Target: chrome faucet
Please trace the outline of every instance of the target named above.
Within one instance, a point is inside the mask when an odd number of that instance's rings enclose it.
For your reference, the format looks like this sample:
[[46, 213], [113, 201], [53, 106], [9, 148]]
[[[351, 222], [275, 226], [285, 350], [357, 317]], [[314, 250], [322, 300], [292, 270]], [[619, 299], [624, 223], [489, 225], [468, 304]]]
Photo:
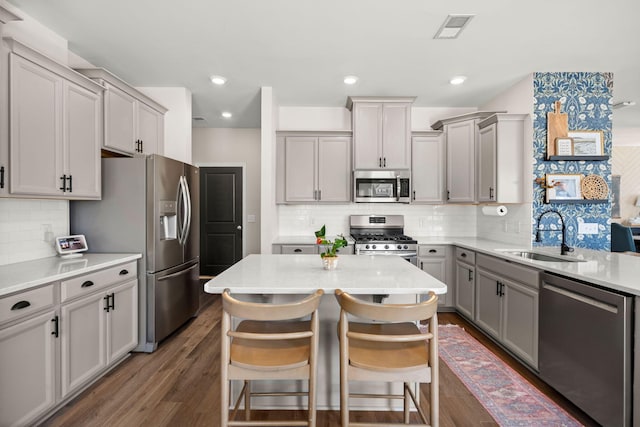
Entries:
[[575, 250], [566, 244], [566, 229], [564, 221], [562, 215], [556, 210], [550, 209], [545, 211], [539, 216], [537, 220], [536, 231], [536, 235], [535, 242], [542, 242], [540, 232], [543, 231], [557, 231], [550, 229], [540, 229], [540, 222], [543, 217], [544, 216], [549, 213], [555, 213], [560, 218], [561, 224], [562, 239], [561, 246], [561, 255], [565, 255]]

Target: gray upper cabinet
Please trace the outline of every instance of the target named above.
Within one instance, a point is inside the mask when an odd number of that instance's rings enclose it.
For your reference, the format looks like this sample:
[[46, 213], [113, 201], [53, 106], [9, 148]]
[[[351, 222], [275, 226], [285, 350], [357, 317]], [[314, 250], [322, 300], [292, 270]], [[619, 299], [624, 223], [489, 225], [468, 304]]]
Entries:
[[90, 69], [78, 69], [77, 71], [101, 84], [106, 88], [104, 96], [104, 149], [118, 153], [130, 155], [141, 154], [164, 154], [164, 115], [167, 109], [108, 71], [100, 68], [92, 68]]
[[318, 134], [314, 135], [301, 133], [278, 136], [278, 147], [277, 202], [282, 203], [344, 203], [351, 201], [351, 137], [343, 135]]
[[524, 122], [527, 116], [526, 114], [495, 114], [478, 123], [479, 134], [478, 143], [477, 172], [477, 193], [479, 202], [519, 203], [523, 202], [524, 137]]
[[9, 160], [0, 179], [8, 191], [2, 195], [70, 199], [100, 199], [100, 146], [102, 141], [101, 98], [102, 87], [70, 69], [11, 39], [5, 39], [9, 49], [8, 56], [1, 59], [8, 62], [9, 75], [7, 80], [3, 80], [9, 87], [8, 113], [9, 135], [0, 139], [0, 153], [9, 153]]
[[414, 132], [412, 138], [412, 162], [411, 173], [412, 179], [411, 183], [412, 187], [411, 203], [443, 203], [445, 199], [445, 155], [444, 138], [441, 131], [426, 132]]
[[444, 130], [446, 142], [446, 180], [447, 202], [452, 203], [472, 203], [477, 201], [476, 184], [476, 154], [479, 136], [477, 123], [482, 120], [496, 113], [494, 112], [476, 112], [437, 121], [431, 127], [435, 130]]
[[352, 111], [354, 169], [409, 169], [411, 165], [411, 106], [415, 98], [411, 97], [397, 98], [362, 97], [348, 97], [347, 107]]

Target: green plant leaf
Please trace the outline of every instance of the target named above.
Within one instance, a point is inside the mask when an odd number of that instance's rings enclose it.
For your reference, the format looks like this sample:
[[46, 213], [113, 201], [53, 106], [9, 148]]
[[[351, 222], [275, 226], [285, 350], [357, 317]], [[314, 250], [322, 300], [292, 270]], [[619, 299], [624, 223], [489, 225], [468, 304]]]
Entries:
[[316, 231], [315, 232], [315, 236], [318, 237], [324, 238], [326, 232], [325, 225], [323, 225], [320, 230]]

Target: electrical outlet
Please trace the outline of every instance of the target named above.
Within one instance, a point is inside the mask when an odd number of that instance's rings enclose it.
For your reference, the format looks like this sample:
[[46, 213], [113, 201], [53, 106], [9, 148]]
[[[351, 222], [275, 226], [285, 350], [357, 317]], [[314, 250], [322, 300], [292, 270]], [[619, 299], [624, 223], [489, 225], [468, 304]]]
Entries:
[[585, 223], [579, 222], [578, 225], [578, 233], [581, 234], [598, 234], [598, 224], [596, 223]]

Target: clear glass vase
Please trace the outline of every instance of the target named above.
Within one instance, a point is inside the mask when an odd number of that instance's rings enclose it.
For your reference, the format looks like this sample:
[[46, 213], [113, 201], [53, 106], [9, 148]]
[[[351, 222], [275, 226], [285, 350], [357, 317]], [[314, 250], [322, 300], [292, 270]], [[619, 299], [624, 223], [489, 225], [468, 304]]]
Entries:
[[337, 256], [335, 257], [324, 257], [322, 258], [323, 268], [326, 270], [335, 270], [338, 264], [338, 258]]

